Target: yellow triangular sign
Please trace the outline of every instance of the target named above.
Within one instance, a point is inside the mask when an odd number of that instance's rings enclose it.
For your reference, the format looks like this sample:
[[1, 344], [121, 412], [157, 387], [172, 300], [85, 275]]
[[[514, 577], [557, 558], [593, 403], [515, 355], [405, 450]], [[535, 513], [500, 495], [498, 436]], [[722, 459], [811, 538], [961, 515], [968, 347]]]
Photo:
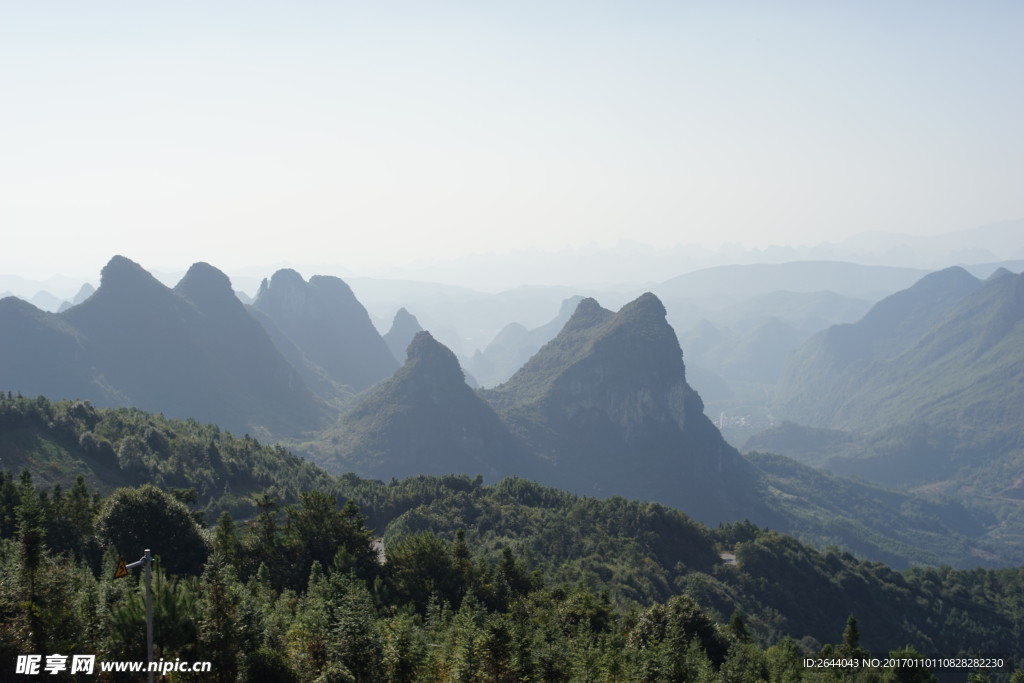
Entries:
[[130, 575], [123, 557], [120, 557], [113, 578], [115, 579], [123, 577]]

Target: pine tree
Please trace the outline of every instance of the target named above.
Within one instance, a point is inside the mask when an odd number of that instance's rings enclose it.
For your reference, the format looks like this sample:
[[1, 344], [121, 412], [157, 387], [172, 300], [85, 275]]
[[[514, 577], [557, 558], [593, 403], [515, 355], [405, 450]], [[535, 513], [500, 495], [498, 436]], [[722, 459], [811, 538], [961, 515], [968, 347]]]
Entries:
[[332, 579], [332, 590], [341, 596], [333, 617], [331, 647], [332, 659], [340, 663], [360, 681], [377, 681], [383, 669], [382, 663], [383, 647], [377, 627], [373, 600], [363, 581], [353, 577], [335, 575]]
[[287, 631], [287, 651], [296, 673], [301, 680], [313, 680], [323, 671], [327, 664], [329, 656], [332, 609], [330, 591], [327, 580], [319, 563], [315, 561], [311, 568], [305, 594], [299, 599], [295, 614]]
[[213, 671], [217, 680], [226, 683], [234, 681], [238, 671], [238, 656], [243, 644], [239, 632], [239, 608], [241, 600], [234, 568], [226, 562], [219, 552], [215, 551], [205, 567], [201, 580], [202, 595], [200, 608], [199, 639], [202, 653], [213, 663]]
[[235, 524], [230, 512], [226, 510], [221, 513], [218, 519], [214, 535], [213, 546], [214, 553], [218, 554], [222, 562], [237, 569], [241, 558], [241, 545], [239, 541]]
[[43, 603], [45, 594], [42, 590], [40, 572], [44, 558], [45, 548], [44, 540], [45, 508], [32, 483], [32, 477], [28, 470], [22, 470], [19, 491], [19, 501], [16, 511], [19, 570], [19, 582], [25, 598], [21, 605], [22, 617], [25, 621], [31, 652], [43, 653], [47, 651], [48, 634], [44, 617], [45, 607]]

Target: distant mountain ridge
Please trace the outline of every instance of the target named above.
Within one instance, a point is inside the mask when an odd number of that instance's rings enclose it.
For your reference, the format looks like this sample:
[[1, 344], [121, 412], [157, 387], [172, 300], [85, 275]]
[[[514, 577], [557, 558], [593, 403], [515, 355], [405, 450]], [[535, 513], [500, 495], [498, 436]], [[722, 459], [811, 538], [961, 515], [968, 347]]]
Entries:
[[[341, 280], [278, 271], [262, 291], [264, 307], [242, 305], [225, 275], [208, 264], [195, 264], [172, 290], [130, 260], [115, 256], [104, 270], [101, 288], [82, 303], [57, 316], [13, 299], [0, 300], [0, 389], [90, 399], [101, 405], [137, 405], [173, 416], [216, 422], [234, 430], [290, 436], [294, 445], [338, 473], [352, 470], [384, 479], [421, 472], [482, 474], [492, 480], [515, 474], [587, 495], [632, 497], [663, 502], [711, 523], [743, 519], [804, 534], [816, 542], [834, 538], [866, 553], [883, 552], [892, 557], [960, 562], [972, 553], [990, 553], [981, 523], [970, 509], [970, 534], [957, 537], [946, 523], [903, 513], [916, 500], [846, 482], [816, 479], [836, 491], [841, 502], [857, 498], [860, 508], [876, 512], [871, 525], [850, 523], [836, 499], [808, 497], [802, 483], [812, 478], [809, 471], [766, 460], [764, 468], [739, 455], [705, 416], [703, 401], [689, 384], [683, 352], [660, 299], [647, 292], [613, 312], [591, 299], [581, 299], [561, 330], [503, 385], [476, 393], [468, 385], [456, 357], [431, 334], [419, 333], [408, 346], [405, 364], [393, 374], [360, 391], [340, 380], [353, 365], [373, 366], [375, 349], [397, 364], [362, 307]], [[979, 333], [973, 352], [1000, 345], [1014, 327], [1005, 324], [1019, 309], [1012, 284], [1019, 277], [1002, 272], [963, 300], [996, 289], [994, 314], [977, 313], [967, 328]], [[935, 334], [922, 338], [940, 344], [935, 354], [956, 347], [953, 337]], [[944, 548], [935, 538], [957, 538], [957, 548]], [[372, 330], [364, 347], [353, 329]], [[928, 552], [900, 550], [907, 543], [922, 544]], [[343, 415], [332, 430], [320, 431], [331, 417]], [[885, 530], [896, 519], [902, 536]], [[1008, 418], [1014, 404], [996, 416]], [[909, 343], [905, 355], [924, 342]]]
[[492, 387], [507, 380], [520, 368], [546, 343], [555, 337], [572, 315], [582, 297], [577, 295], [564, 300], [556, 317], [537, 328], [529, 329], [518, 323], [511, 323], [505, 326], [483, 351], [478, 350], [469, 363], [469, 369], [483, 386]]
[[317, 460], [333, 472], [354, 471], [366, 476], [385, 478], [411, 476], [417, 474], [480, 473], [495, 482], [508, 473], [527, 474], [533, 469], [532, 458], [523, 442], [512, 434], [491, 407], [468, 385], [456, 356], [425, 331], [420, 331], [409, 345], [405, 364], [390, 378], [361, 395], [353, 407], [343, 414], [337, 426], [331, 431], [330, 448], [318, 451]]
[[383, 335], [384, 340], [396, 361], [401, 364], [406, 357], [406, 350], [418, 332], [424, 331], [416, 317], [403, 307], [396, 312], [391, 326], [388, 332]]
[[[762, 459], [765, 469], [737, 454], [703, 413], [701, 398], [687, 385], [681, 351], [658, 299], [648, 293], [614, 313], [585, 298], [559, 334], [545, 346], [509, 381], [493, 390], [471, 391], [453, 354], [425, 332], [418, 334], [401, 371], [362, 395], [323, 439], [300, 447], [327, 470], [385, 479], [417, 472], [463, 472], [495, 481], [504, 476], [523, 477], [586, 495], [635, 497], [669, 504], [710, 523], [747, 519], [775, 528], [792, 531], [815, 543], [839, 541], [867, 555], [903, 565], [910, 562], [966, 562], [982, 536], [984, 527], [973, 514], [822, 474], [792, 462]], [[905, 505], [928, 511], [927, 522], [903, 513]], [[957, 533], [949, 524], [958, 518], [967, 531]], [[849, 504], [857, 509], [857, 519], [843, 517]]]
[[324, 371], [333, 382], [360, 391], [391, 375], [399, 367], [383, 339], [374, 327], [367, 312], [344, 281], [334, 276], [314, 276], [307, 282], [293, 269], [278, 270], [269, 280], [264, 280], [251, 307], [264, 314], [258, 318], [265, 327], [272, 323], [280, 334], [284, 336], [311, 362]]
[[795, 261], [786, 263], [763, 263], [717, 266], [684, 274], [659, 284], [654, 291], [667, 302], [680, 298], [698, 296], [707, 297], [712, 296], [727, 301], [765, 294], [765, 283], [771, 282], [771, 289], [800, 293], [827, 291], [843, 296], [873, 300], [909, 286], [930, 271], [920, 269], [885, 266], [869, 266], [841, 261]]
[[1024, 398], [1024, 275], [997, 273], [983, 282], [958, 269], [948, 269], [927, 277], [913, 287], [879, 303], [863, 320], [852, 326], [833, 327], [810, 341], [795, 355], [778, 389], [779, 414], [787, 419], [814, 427], [848, 430], [861, 436], [854, 446], [833, 451], [832, 456], [821, 458], [835, 471], [863, 476], [886, 484], [919, 485], [942, 482], [955, 488], [965, 487], [979, 494], [1024, 498], [1024, 478], [1012, 473], [1024, 462], [1024, 426], [1019, 417]]
[[585, 494], [637, 496], [679, 506], [702, 519], [741, 519], [756, 508], [766, 515], [751, 492], [758, 484], [756, 471], [730, 446], [704, 415], [701, 399], [686, 383], [682, 352], [659, 300], [648, 292], [613, 314], [591, 299], [582, 299], [557, 336], [542, 347], [509, 381], [494, 389], [475, 392], [467, 386], [455, 355], [425, 332], [420, 332], [410, 346], [406, 363], [394, 376], [360, 396], [330, 433], [329, 443], [313, 447], [312, 456], [335, 473], [352, 469], [365, 476], [394, 476], [423, 471], [481, 473], [493, 480], [508, 475], [523, 476]]
[[195, 264], [174, 290], [167, 288], [134, 262], [116, 255], [103, 270], [100, 288], [80, 304], [56, 315], [26, 309], [6, 299], [3, 308], [5, 342], [0, 349], [0, 384], [24, 393], [87, 399], [102, 405], [133, 405], [179, 417], [193, 417], [242, 432], [260, 428], [283, 433], [315, 428], [325, 419], [323, 408], [233, 293], [226, 275], [204, 263]]
[[926, 275], [911, 286], [879, 301], [856, 323], [831, 326], [808, 340], [783, 368], [776, 392], [779, 413], [787, 419], [815, 426], [827, 426], [828, 417], [841, 401], [845, 401], [867, 365], [893, 358], [914, 345], [961, 299], [981, 286], [981, 282], [961, 268], [955, 267]]

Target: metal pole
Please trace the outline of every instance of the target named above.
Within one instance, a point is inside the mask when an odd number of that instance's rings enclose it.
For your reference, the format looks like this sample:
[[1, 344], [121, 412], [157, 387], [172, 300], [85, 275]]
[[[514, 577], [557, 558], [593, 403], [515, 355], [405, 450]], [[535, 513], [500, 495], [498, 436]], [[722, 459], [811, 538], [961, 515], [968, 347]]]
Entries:
[[147, 659], [148, 683], [154, 683], [154, 673], [152, 669], [153, 655], [153, 624], [152, 601], [151, 576], [151, 569], [152, 559], [150, 549], [146, 549], [144, 553], [144, 557], [146, 573], [146, 604], [147, 648]]

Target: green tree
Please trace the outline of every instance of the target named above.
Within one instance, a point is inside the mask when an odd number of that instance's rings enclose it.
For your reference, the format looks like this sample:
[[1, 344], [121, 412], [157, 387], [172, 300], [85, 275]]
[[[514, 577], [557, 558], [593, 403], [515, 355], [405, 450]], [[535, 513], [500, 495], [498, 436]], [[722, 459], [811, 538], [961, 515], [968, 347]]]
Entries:
[[732, 613], [728, 626], [729, 633], [739, 642], [751, 642], [751, 637], [746, 626], [744, 615], [741, 609], [737, 606]]
[[213, 550], [224, 563], [237, 568], [241, 560], [242, 550], [234, 520], [230, 513], [225, 510], [219, 516], [214, 534], [213, 545]]
[[430, 531], [403, 538], [389, 546], [386, 569], [388, 581], [398, 599], [411, 602], [421, 614], [425, 614], [429, 600], [434, 596], [455, 605], [460, 604], [465, 585], [462, 577], [454, 565], [452, 557], [445, 543]]
[[765, 663], [769, 676], [769, 680], [775, 683], [796, 683], [803, 678], [804, 668], [801, 662], [802, 655], [796, 642], [792, 637], [788, 636], [766, 650], [764, 655]]
[[313, 680], [323, 671], [328, 663], [332, 622], [332, 592], [319, 562], [314, 562], [311, 568], [305, 593], [299, 600], [286, 635], [286, 646], [289, 658], [298, 677], [302, 680]]
[[45, 508], [32, 483], [31, 474], [26, 470], [22, 470], [18, 505], [16, 509], [19, 573], [20, 584], [25, 598], [21, 605], [31, 646], [34, 652], [46, 652], [48, 637], [44, 601], [46, 594], [42, 589], [40, 573], [45, 554], [44, 527], [46, 520]]
[[334, 612], [331, 649], [333, 660], [339, 662], [359, 681], [378, 681], [383, 670], [382, 661], [383, 650], [381, 637], [377, 627], [373, 600], [364, 583], [350, 575], [342, 576], [335, 575], [332, 579], [332, 589], [335, 594], [340, 594], [340, 600]]
[[[171, 659], [178, 657], [185, 659], [199, 659], [197, 648], [199, 610], [197, 604], [200, 592], [196, 577], [183, 577], [169, 576], [159, 564], [154, 562], [151, 581], [153, 606], [154, 644], [158, 658]], [[145, 601], [146, 597], [144, 570], [140, 570], [127, 579], [117, 580], [135, 582], [134, 588], [120, 595], [110, 611], [111, 628], [115, 636], [112, 655], [120, 659], [146, 659]]]
[[417, 672], [424, 661], [426, 645], [423, 630], [412, 615], [407, 613], [401, 613], [379, 622], [382, 642], [382, 664], [384, 676], [389, 683], [411, 683], [417, 679]]
[[244, 644], [241, 639], [239, 616], [241, 600], [240, 589], [235, 576], [235, 571], [218, 552], [214, 552], [203, 571], [200, 584], [202, 591], [200, 607], [199, 635], [201, 650], [212, 663], [216, 680], [226, 683], [234, 681], [237, 677], [239, 654]]
[[153, 486], [148, 484], [138, 488], [124, 488], [116, 490], [104, 503], [97, 524], [97, 535], [107, 545], [112, 545], [124, 557], [134, 559], [148, 549], [161, 558], [162, 565], [168, 572], [197, 575], [201, 572], [209, 551], [206, 540], [186, 506]]

